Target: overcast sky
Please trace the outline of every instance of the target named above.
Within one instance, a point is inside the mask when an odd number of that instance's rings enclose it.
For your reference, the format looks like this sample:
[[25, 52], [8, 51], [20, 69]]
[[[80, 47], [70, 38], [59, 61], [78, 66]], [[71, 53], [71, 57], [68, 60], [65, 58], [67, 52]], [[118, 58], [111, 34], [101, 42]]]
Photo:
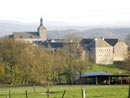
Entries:
[[64, 22], [75, 25], [75, 24], [82, 25], [125, 25], [130, 26], [130, 0], [0, 0], [0, 20], [8, 20], [24, 22], [26, 23], [39, 22], [39, 18], [42, 17], [43, 17], [43, 21], [49, 21]]

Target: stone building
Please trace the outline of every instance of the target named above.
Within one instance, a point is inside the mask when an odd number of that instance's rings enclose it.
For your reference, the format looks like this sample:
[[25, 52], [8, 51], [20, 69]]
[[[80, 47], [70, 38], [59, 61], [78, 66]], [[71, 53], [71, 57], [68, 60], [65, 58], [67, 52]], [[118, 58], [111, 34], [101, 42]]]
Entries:
[[[81, 45], [84, 51], [83, 50], [82, 56], [83, 54], [82, 59], [84, 59], [86, 54], [87, 54], [86, 59], [90, 61], [95, 62], [97, 64], [111, 64], [115, 61], [123, 61], [127, 56], [128, 52], [128, 48], [127, 44], [124, 44], [126, 43], [122, 41], [122, 42], [117, 39], [108, 39], [100, 38], [96, 38], [94, 39], [83, 39], [80, 41], [80, 45]], [[43, 20], [41, 17], [40, 22], [40, 24], [36, 32], [14, 32], [12, 36], [15, 40], [23, 41], [25, 42], [37, 44], [37, 45], [46, 47], [47, 48], [50, 50], [54, 50], [53, 51], [59, 48], [63, 48], [66, 43], [64, 40], [65, 39], [61, 39], [53, 40], [55, 39], [47, 40], [46, 31], [46, 29], [44, 25], [43, 24]]]
[[36, 32], [13, 32], [13, 37], [15, 40], [24, 41], [30, 43], [32, 43], [36, 41], [42, 41], [43, 42], [47, 40], [46, 33], [46, 29], [44, 25], [43, 24], [43, 20], [41, 17], [40, 21], [40, 25], [37, 30]]
[[128, 46], [125, 42], [121, 41], [119, 41], [115, 44], [113, 53], [114, 55], [113, 56], [113, 60], [116, 61], [121, 61], [125, 60], [128, 56]]
[[113, 64], [114, 61], [121, 61], [125, 60], [125, 59], [128, 55], [128, 46], [125, 42], [121, 41], [120, 41], [117, 39], [108, 39], [100, 38], [97, 38], [93, 39], [82, 39], [80, 43], [84, 48], [85, 51], [86, 49], [87, 54], [87, 58], [88, 60], [93, 62], [97, 64]]
[[89, 42], [88, 48], [89, 46], [88, 50], [89, 49], [88, 53], [88, 57], [90, 60], [91, 61], [95, 62], [97, 64], [112, 64], [113, 62], [113, 47], [106, 42], [102, 39], [97, 39], [93, 40], [90, 44]]

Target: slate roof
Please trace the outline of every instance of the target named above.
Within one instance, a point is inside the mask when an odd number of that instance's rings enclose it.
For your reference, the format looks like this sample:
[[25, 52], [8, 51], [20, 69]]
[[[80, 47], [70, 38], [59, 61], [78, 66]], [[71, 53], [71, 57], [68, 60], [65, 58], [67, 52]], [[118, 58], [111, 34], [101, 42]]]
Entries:
[[80, 44], [87, 45], [95, 39], [82, 39], [80, 42]]
[[[102, 76], [110, 76], [110, 74], [106, 72], [82, 72], [81, 75], [82, 78], [89, 77]], [[75, 79], [78, 80], [80, 78], [80, 74], [78, 73], [74, 74], [76, 75]], [[61, 73], [61, 75], [62, 75], [62, 74]]]
[[50, 47], [51, 48], [63, 48], [64, 46], [64, 42], [52, 42], [47, 40], [47, 41], [42, 42], [40, 41], [36, 41], [35, 44], [46, 47], [46, 48]]
[[[105, 43], [98, 40], [98, 44], [94, 43], [94, 40], [96, 39], [90, 39], [92, 38], [88, 39], [82, 39], [80, 42], [81, 46], [86, 47], [91, 47], [89, 46], [93, 47], [97, 45], [100, 46], [98, 45], [103, 46], [103, 43]], [[104, 39], [104, 41], [108, 43], [109, 45], [106, 45], [109, 46], [110, 45], [113, 46], [118, 42], [118, 39], [106, 39], [108, 38]], [[102, 38], [97, 38], [100, 39]], [[90, 44], [91, 42], [91, 46]], [[102, 44], [101, 45], [101, 43], [102, 43]]]
[[40, 38], [39, 35], [39, 33], [37, 32], [14, 32], [13, 35], [15, 39], [19, 38], [23, 39], [21, 38], [26, 39], [30, 38], [33, 39]]
[[115, 46], [115, 45], [118, 41], [118, 39], [104, 39], [106, 42], [113, 46]]
[[83, 73], [82, 72], [81, 77], [85, 77], [96, 76], [104, 76], [111, 75], [109, 73], [105, 72], [86, 72], [88, 73]]
[[8, 35], [8, 38], [14, 38], [14, 35]]
[[54, 42], [50, 43], [50, 46], [53, 48], [63, 48], [64, 47], [64, 43], [62, 42]]
[[89, 43], [88, 48], [93, 47], [111, 47], [111, 45], [107, 43], [107, 42], [102, 39], [98, 38], [100, 39], [96, 39]]
[[[129, 74], [121, 75], [123, 74], [119, 75], [121, 74], [114, 75], [116, 74], [110, 74], [106, 72], [83, 72], [85, 73], [81, 73], [81, 77], [83, 78], [88, 77], [93, 77], [100, 76], [100, 77], [104, 76], [117, 77], [130, 77], [130, 75]], [[79, 79], [80, 75], [79, 77], [79, 73], [76, 79]]]

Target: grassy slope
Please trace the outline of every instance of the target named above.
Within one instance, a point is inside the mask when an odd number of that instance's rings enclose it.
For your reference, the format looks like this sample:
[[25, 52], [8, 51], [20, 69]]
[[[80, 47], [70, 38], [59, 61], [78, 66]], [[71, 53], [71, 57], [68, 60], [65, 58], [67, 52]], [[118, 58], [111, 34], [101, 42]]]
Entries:
[[87, 71], [88, 72], [97, 72], [106, 71], [110, 73], [111, 74], [130, 74], [130, 72], [127, 71], [122, 68], [118, 65], [113, 64], [111, 65], [93, 65], [93, 67], [92, 68], [88, 68]]
[[[127, 85], [123, 86], [115, 85], [111, 86], [113, 85], [99, 86], [88, 86], [84, 85], [83, 87], [85, 88], [86, 92], [86, 97], [89, 98], [127, 98], [128, 94], [128, 87]], [[21, 87], [5, 88], [0, 88], [0, 98], [6, 98], [6, 94], [7, 96], [10, 89], [11, 92], [11, 98], [26, 98], [25, 93], [25, 88], [28, 92], [28, 98], [47, 98], [47, 95], [42, 93], [47, 91], [46, 87], [42, 87], [38, 86], [36, 88], [36, 93], [34, 93], [33, 88], [34, 87]], [[53, 91], [57, 93], [51, 94], [50, 93], [50, 98], [61, 98], [62, 95], [64, 90], [66, 90], [66, 93], [64, 98], [81, 98], [81, 87], [80, 85], [78, 86], [56, 86], [50, 87], [50, 91]]]

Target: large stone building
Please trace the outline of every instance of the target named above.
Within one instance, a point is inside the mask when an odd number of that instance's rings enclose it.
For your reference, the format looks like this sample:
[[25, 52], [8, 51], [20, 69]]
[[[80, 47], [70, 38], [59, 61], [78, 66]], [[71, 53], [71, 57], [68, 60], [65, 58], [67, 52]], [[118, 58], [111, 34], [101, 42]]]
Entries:
[[40, 21], [40, 25], [37, 30], [36, 32], [15, 32], [13, 33], [13, 37], [15, 40], [24, 41], [30, 43], [32, 43], [36, 41], [42, 41], [42, 42], [47, 40], [46, 33], [46, 29], [44, 25], [43, 24], [43, 20], [41, 17]]
[[113, 53], [114, 55], [113, 56], [113, 60], [116, 61], [121, 61], [125, 60], [126, 57], [128, 57], [128, 46], [125, 42], [121, 41], [119, 41], [115, 44]]
[[114, 61], [121, 61], [125, 60], [125, 59], [128, 55], [128, 47], [126, 43], [122, 41], [120, 41], [117, 39], [108, 39], [100, 38], [97, 38], [93, 39], [82, 39], [80, 43], [81, 43], [82, 47], [83, 46], [87, 53], [85, 54], [87, 54], [87, 58], [88, 60], [96, 63], [97, 64], [113, 64]]
[[91, 60], [95, 60], [93, 61], [97, 64], [112, 64], [113, 62], [113, 47], [103, 40], [101, 39], [96, 39], [94, 40], [88, 45], [89, 49], [88, 54], [88, 58]]

